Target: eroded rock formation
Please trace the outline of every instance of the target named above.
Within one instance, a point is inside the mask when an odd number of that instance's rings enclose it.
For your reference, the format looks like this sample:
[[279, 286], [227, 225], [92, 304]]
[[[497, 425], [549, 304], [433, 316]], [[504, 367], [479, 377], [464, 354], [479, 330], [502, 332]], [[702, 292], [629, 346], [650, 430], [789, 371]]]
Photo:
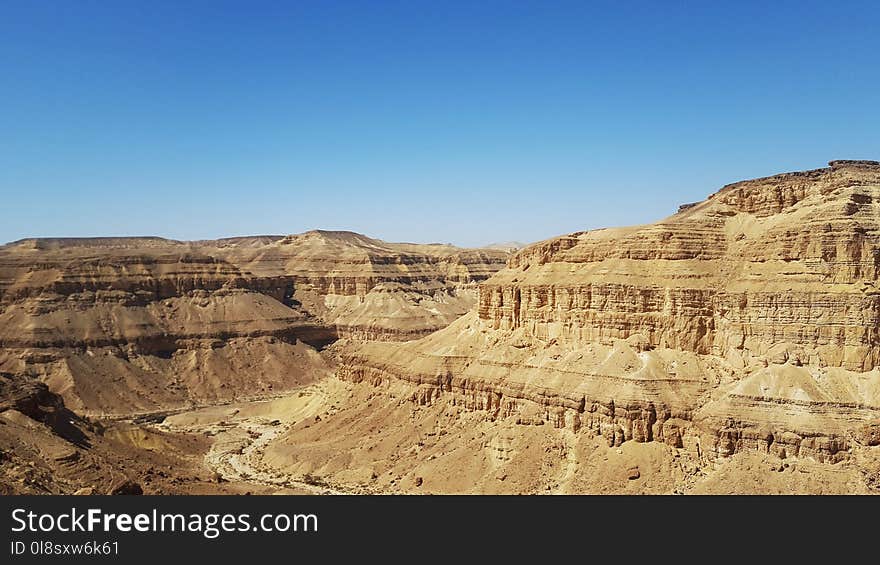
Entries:
[[880, 246], [880, 162], [834, 160], [828, 168], [735, 183], [655, 224], [575, 233], [531, 245], [518, 251], [464, 250], [442, 245], [389, 244], [345, 231], [190, 242], [145, 238], [20, 241], [0, 248], [0, 492], [266, 492], [632, 492], [876, 492], [880, 487], [880, 347], [877, 280]]
[[268, 236], [197, 242], [179, 242], [156, 238], [33, 239], [0, 246], [0, 372], [43, 381], [77, 413], [97, 415], [132, 415], [280, 393], [330, 374], [326, 360], [315, 351], [343, 336], [365, 339], [406, 339], [421, 336], [451, 322], [476, 302], [476, 284], [503, 266], [507, 254], [499, 251], [467, 250], [441, 245], [390, 244], [348, 232], [315, 232], [285, 237]]
[[868, 161], [832, 161], [829, 168], [735, 183], [655, 224], [575, 233], [529, 246], [512, 257], [507, 268], [480, 285], [479, 302], [474, 311], [443, 330], [416, 342], [399, 345], [373, 343], [350, 345], [336, 374], [348, 381], [375, 383], [408, 382], [414, 403], [429, 404], [441, 398], [496, 419], [512, 419], [524, 424], [538, 422], [605, 437], [612, 446], [628, 441], [663, 442], [703, 458], [717, 458], [748, 450], [834, 462], [850, 458], [854, 449], [871, 442], [858, 430], [880, 415], [880, 293], [877, 286], [880, 235], [880, 163]]

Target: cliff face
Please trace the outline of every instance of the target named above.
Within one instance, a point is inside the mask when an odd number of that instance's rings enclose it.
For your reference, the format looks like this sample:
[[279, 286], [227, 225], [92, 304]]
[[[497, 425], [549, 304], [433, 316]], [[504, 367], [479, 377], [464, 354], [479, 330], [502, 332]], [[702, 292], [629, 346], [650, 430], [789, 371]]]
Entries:
[[200, 242], [179, 242], [156, 238], [28, 239], [0, 247], [0, 371], [9, 375], [40, 379], [62, 396], [70, 408], [82, 413], [103, 415], [143, 413], [278, 393], [328, 374], [327, 362], [315, 351], [343, 336], [371, 339], [402, 339], [423, 335], [446, 324], [475, 304], [475, 284], [503, 266], [506, 253], [463, 250], [445, 246], [388, 244], [350, 233], [314, 232], [286, 238], [271, 236]]
[[350, 232], [314, 231], [280, 238], [271, 245], [257, 247], [219, 242], [212, 252], [261, 277], [280, 277], [292, 282], [295, 292], [293, 298], [313, 315], [319, 317], [341, 337], [374, 340], [405, 340], [423, 336], [444, 327], [469, 310], [476, 300], [476, 285], [504, 267], [509, 255], [507, 251], [488, 249], [461, 249], [449, 245], [389, 243]]
[[547, 421], [559, 427], [603, 435], [610, 443], [660, 441], [704, 457], [720, 457], [748, 449], [833, 462], [848, 458], [863, 440], [854, 430], [880, 417], [880, 295], [877, 284], [880, 233], [880, 163], [836, 161], [828, 168], [736, 183], [656, 224], [576, 233], [529, 246], [513, 256], [507, 268], [480, 285], [478, 305], [472, 313], [432, 336], [399, 347], [374, 343], [349, 348], [338, 375], [346, 380], [374, 382], [408, 381], [414, 388], [413, 399], [429, 403], [444, 397], [457, 404], [488, 412], [489, 417]]
[[749, 358], [767, 356], [771, 349], [785, 343], [800, 362], [868, 371], [880, 362], [877, 326], [880, 297], [876, 288], [880, 235], [876, 201], [880, 193], [880, 166], [857, 162], [835, 162], [830, 169], [783, 175], [728, 185], [705, 201], [651, 226], [576, 234], [537, 244], [514, 256], [509, 269], [481, 287], [478, 317], [494, 329], [523, 329], [540, 340], [557, 338], [575, 343], [601, 342], [638, 336], [646, 346], [676, 348], [703, 354]]

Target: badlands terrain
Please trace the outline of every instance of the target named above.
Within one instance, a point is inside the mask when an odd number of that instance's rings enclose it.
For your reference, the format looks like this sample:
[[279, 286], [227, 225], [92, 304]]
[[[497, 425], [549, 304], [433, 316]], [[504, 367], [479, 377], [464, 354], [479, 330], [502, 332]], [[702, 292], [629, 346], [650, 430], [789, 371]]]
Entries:
[[504, 244], [477, 249], [384, 242], [346, 231], [185, 242], [156, 238], [26, 239], [0, 247], [0, 493], [667, 493], [880, 493], [880, 162], [834, 160], [826, 168], [734, 183], [652, 225], [582, 231], [526, 246]]

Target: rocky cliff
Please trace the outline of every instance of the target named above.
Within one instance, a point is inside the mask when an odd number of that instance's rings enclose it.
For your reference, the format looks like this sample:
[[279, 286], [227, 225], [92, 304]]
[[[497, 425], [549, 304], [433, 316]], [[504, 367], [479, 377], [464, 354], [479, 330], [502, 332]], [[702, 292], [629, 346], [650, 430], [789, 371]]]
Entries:
[[82, 414], [131, 415], [275, 394], [329, 374], [326, 360], [315, 351], [343, 336], [366, 339], [406, 339], [424, 335], [449, 323], [476, 303], [476, 284], [503, 266], [508, 254], [497, 251], [466, 250], [442, 245], [390, 244], [348, 232], [311, 232], [293, 237], [264, 236], [213, 241], [181, 242], [155, 238], [29, 239], [0, 247], [0, 371], [11, 376], [40, 380], [63, 397], [68, 407]]
[[474, 311], [443, 330], [421, 340], [401, 345], [371, 343], [348, 347], [337, 375], [346, 380], [376, 384], [407, 383], [417, 405], [445, 401], [485, 413], [488, 418], [528, 424], [545, 422], [580, 433], [604, 436], [612, 446], [628, 442], [662, 442], [708, 460], [750, 450], [834, 462], [854, 457], [855, 451], [877, 445], [872, 432], [880, 421], [880, 296], [877, 286], [880, 235], [880, 163], [868, 161], [834, 161], [826, 168], [735, 183], [653, 225], [580, 232], [535, 244], [516, 253], [507, 268], [480, 285], [478, 304]]
[[505, 266], [509, 251], [493, 249], [462, 249], [450, 245], [390, 243], [343, 231], [313, 231], [278, 239], [270, 245], [253, 246], [234, 240], [222, 240], [211, 245], [211, 252], [256, 275], [271, 279], [279, 277], [291, 282], [295, 289], [294, 300], [327, 325], [334, 328], [338, 336], [372, 340], [405, 340], [423, 336], [444, 327], [469, 310], [476, 300], [476, 285]]

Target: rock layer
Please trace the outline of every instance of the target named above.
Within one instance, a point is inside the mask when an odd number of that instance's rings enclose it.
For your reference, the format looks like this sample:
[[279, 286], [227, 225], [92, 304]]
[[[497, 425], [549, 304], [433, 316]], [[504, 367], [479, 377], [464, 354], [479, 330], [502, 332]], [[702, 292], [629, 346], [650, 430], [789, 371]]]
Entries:
[[442, 244], [413, 244], [384, 242], [351, 232], [333, 231], [313, 231], [285, 237], [264, 246], [243, 245], [236, 240], [215, 242], [212, 252], [261, 277], [281, 277], [291, 282], [296, 290], [293, 298], [313, 315], [320, 318], [341, 337], [372, 340], [405, 340], [423, 336], [444, 327], [469, 310], [476, 299], [476, 285], [504, 267], [509, 254], [507, 250], [485, 249], [464, 249]]
[[430, 337], [404, 345], [364, 344], [348, 346], [337, 374], [343, 379], [378, 384], [394, 381], [411, 383], [413, 401], [427, 404], [440, 398], [502, 418], [542, 422], [605, 436], [609, 443], [660, 441], [706, 458], [725, 457], [746, 449], [833, 462], [846, 459], [861, 445], [853, 431], [880, 416], [880, 349], [877, 269], [880, 247], [880, 163], [867, 161], [833, 161], [828, 168], [735, 183], [655, 224], [575, 233], [529, 246], [512, 257], [507, 268], [480, 285], [478, 304], [473, 313]]
[[0, 372], [40, 380], [62, 395], [70, 408], [87, 415], [130, 415], [280, 393], [328, 374], [327, 362], [316, 351], [342, 336], [366, 339], [410, 339], [444, 326], [475, 304], [475, 284], [502, 267], [508, 254], [498, 251], [465, 250], [443, 245], [390, 244], [348, 232], [313, 232], [289, 237], [263, 236], [199, 242], [181, 242], [154, 238], [30, 239], [0, 247]]

